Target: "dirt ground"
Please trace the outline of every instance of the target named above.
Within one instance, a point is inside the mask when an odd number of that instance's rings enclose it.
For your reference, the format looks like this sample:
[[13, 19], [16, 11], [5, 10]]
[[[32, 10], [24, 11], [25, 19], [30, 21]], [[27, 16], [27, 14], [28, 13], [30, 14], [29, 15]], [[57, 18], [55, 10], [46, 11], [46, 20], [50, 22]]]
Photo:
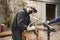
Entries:
[[[51, 29], [50, 34], [50, 40], [60, 40], [60, 25], [51, 25], [53, 26], [49, 29]], [[47, 30], [45, 29], [44, 29], [43, 25], [39, 26], [40, 29], [38, 34], [40, 34], [38, 36], [40, 37], [37, 39], [42, 40], [49, 40], [46, 38], [48, 38], [47, 34]], [[33, 32], [30, 32], [26, 34], [30, 36], [28, 37], [32, 39], [29, 40], [36, 40], [36, 37], [34, 33]], [[11, 36], [7, 36], [9, 37], [0, 38], [0, 40], [12, 40], [12, 37]]]

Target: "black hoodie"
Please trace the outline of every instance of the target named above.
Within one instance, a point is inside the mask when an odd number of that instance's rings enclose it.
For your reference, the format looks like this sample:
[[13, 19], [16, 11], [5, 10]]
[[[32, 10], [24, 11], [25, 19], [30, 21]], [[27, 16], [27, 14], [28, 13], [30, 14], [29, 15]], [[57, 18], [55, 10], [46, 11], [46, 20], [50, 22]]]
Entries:
[[30, 21], [30, 17], [28, 13], [27, 13], [25, 8], [23, 9], [18, 12], [17, 13], [13, 21], [11, 28], [14, 32], [14, 30], [18, 30], [22, 31], [26, 30], [28, 25], [29, 25]]

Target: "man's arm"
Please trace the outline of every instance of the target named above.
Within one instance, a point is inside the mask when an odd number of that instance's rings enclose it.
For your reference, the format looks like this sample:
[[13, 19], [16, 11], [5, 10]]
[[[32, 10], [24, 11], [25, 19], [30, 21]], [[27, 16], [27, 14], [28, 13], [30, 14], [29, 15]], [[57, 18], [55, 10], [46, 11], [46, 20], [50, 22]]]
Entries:
[[51, 20], [51, 22], [50, 20], [48, 24], [50, 24], [48, 25], [55, 23], [60, 22], [60, 16], [56, 18]]

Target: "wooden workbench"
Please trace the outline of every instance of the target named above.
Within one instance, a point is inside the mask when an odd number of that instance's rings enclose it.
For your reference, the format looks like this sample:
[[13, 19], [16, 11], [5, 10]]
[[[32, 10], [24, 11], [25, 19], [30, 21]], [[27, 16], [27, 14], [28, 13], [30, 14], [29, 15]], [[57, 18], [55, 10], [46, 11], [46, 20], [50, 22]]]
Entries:
[[6, 30], [8, 31], [0, 32], [0, 37], [8, 36], [12, 35], [11, 30]]

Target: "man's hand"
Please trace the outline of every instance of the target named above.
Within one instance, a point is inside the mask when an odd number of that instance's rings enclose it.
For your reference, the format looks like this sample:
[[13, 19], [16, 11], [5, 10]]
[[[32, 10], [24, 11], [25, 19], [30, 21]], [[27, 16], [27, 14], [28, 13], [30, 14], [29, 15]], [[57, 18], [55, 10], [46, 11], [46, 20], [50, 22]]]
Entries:
[[30, 28], [28, 25], [27, 30], [34, 30], [35, 28], [35, 26], [31, 26]]

